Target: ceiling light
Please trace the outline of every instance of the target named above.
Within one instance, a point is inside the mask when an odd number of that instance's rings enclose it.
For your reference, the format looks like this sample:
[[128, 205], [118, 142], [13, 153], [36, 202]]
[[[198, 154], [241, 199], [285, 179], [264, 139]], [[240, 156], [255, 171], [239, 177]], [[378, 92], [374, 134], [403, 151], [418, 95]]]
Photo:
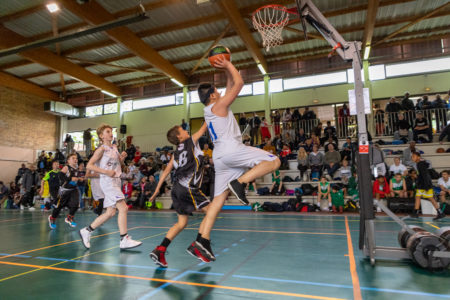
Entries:
[[263, 64], [258, 63], [257, 66], [263, 75], [266, 75], [267, 73], [263, 66], [261, 65]]
[[181, 87], [183, 87], [183, 84], [181, 83], [177, 80], [173, 78], [169, 79], [176, 84]]
[[101, 92], [112, 97], [116, 97], [118, 96], [114, 94], [106, 91], [105, 90], [101, 90]]
[[371, 48], [370, 46], [366, 46], [364, 54], [364, 60], [367, 60], [368, 59], [370, 54]]
[[61, 9], [59, 8], [58, 4], [54, 3], [50, 3], [46, 5], [46, 6], [50, 13], [55, 13]]

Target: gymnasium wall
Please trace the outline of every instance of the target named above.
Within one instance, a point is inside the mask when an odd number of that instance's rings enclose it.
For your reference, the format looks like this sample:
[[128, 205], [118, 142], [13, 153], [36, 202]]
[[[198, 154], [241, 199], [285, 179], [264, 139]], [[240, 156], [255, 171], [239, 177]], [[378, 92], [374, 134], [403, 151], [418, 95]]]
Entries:
[[36, 159], [35, 152], [40, 149], [52, 150], [56, 149], [57, 129], [58, 117], [47, 113], [43, 113], [43, 103], [48, 100], [35, 96], [0, 86], [0, 180], [6, 182], [12, 181], [21, 163], [32, 162]]

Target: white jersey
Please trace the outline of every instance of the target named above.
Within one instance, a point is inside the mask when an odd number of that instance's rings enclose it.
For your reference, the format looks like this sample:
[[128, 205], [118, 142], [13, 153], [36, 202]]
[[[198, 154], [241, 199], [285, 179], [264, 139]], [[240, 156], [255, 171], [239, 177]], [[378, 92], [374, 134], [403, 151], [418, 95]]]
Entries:
[[[103, 145], [100, 147], [103, 147], [104, 151], [102, 158], [100, 159], [99, 166], [101, 169], [108, 170], [114, 170], [115, 172], [114, 178], [115, 177], [119, 177], [122, 173], [120, 158], [120, 155], [116, 147], [113, 146], [109, 146]], [[108, 176], [104, 174], [100, 174], [100, 178], [106, 178], [110, 176]]]
[[448, 181], [444, 181], [444, 179], [442, 176], [440, 179], [439, 177], [438, 184], [439, 185], [445, 187], [446, 189], [450, 189], [450, 178]]
[[241, 134], [240, 129], [231, 109], [228, 108], [228, 114], [226, 117], [222, 117], [215, 115], [212, 111], [213, 104], [204, 107], [204, 117], [207, 124], [211, 139], [214, 144], [213, 159], [215, 160], [227, 154], [236, 152], [240, 147], [244, 146], [242, 142], [242, 138]]

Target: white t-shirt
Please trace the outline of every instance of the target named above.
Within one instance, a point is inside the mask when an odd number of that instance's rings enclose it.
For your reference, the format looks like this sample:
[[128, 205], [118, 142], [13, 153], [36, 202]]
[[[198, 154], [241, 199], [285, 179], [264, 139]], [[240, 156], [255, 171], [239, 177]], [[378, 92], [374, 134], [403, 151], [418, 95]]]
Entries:
[[443, 186], [447, 189], [450, 189], [450, 177], [449, 180], [446, 182], [445, 182], [443, 177], [441, 177], [440, 179], [439, 177], [438, 184], [439, 186]]
[[402, 174], [408, 169], [402, 164], [399, 164], [397, 167], [394, 163], [392, 166], [391, 164], [389, 171], [395, 174], [399, 173]]

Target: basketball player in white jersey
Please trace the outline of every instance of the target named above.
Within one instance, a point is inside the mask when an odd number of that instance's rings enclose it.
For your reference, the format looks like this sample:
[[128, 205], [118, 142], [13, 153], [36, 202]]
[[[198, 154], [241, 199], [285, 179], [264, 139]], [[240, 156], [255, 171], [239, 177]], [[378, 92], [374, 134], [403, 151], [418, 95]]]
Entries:
[[227, 79], [226, 94], [222, 96], [212, 84], [201, 84], [198, 89], [199, 98], [204, 105], [204, 117], [207, 124], [211, 139], [214, 144], [213, 159], [215, 170], [215, 177], [214, 198], [208, 209], [202, 224], [201, 238], [194, 243], [199, 251], [210, 260], [215, 261], [210, 245], [210, 233], [217, 217], [230, 191], [245, 205], [249, 205], [245, 195], [245, 188], [246, 184], [274, 171], [280, 167], [280, 161], [277, 156], [257, 148], [243, 145], [239, 126], [230, 108], [240, 92], [244, 83], [238, 71], [230, 61], [222, 58], [216, 62], [215, 67], [224, 69]]
[[[88, 171], [93, 171], [100, 174], [100, 186], [104, 195], [104, 205], [106, 212], [97, 217], [91, 225], [82, 229], [79, 231], [83, 245], [88, 249], [90, 248], [90, 236], [93, 231], [115, 215], [116, 209], [119, 211], [118, 218], [118, 225], [120, 233], [120, 249], [128, 249], [136, 247], [142, 244], [142, 242], [132, 240], [127, 233], [127, 214], [128, 208], [124, 200], [125, 198], [121, 189], [121, 181], [120, 176], [122, 172], [121, 165], [126, 157], [126, 153], [119, 154], [116, 145], [112, 145], [113, 138], [112, 127], [103, 123], [97, 130], [98, 137], [102, 140], [102, 145], [97, 149], [92, 157], [89, 161], [87, 167]], [[98, 161], [98, 167], [96, 164]]]

